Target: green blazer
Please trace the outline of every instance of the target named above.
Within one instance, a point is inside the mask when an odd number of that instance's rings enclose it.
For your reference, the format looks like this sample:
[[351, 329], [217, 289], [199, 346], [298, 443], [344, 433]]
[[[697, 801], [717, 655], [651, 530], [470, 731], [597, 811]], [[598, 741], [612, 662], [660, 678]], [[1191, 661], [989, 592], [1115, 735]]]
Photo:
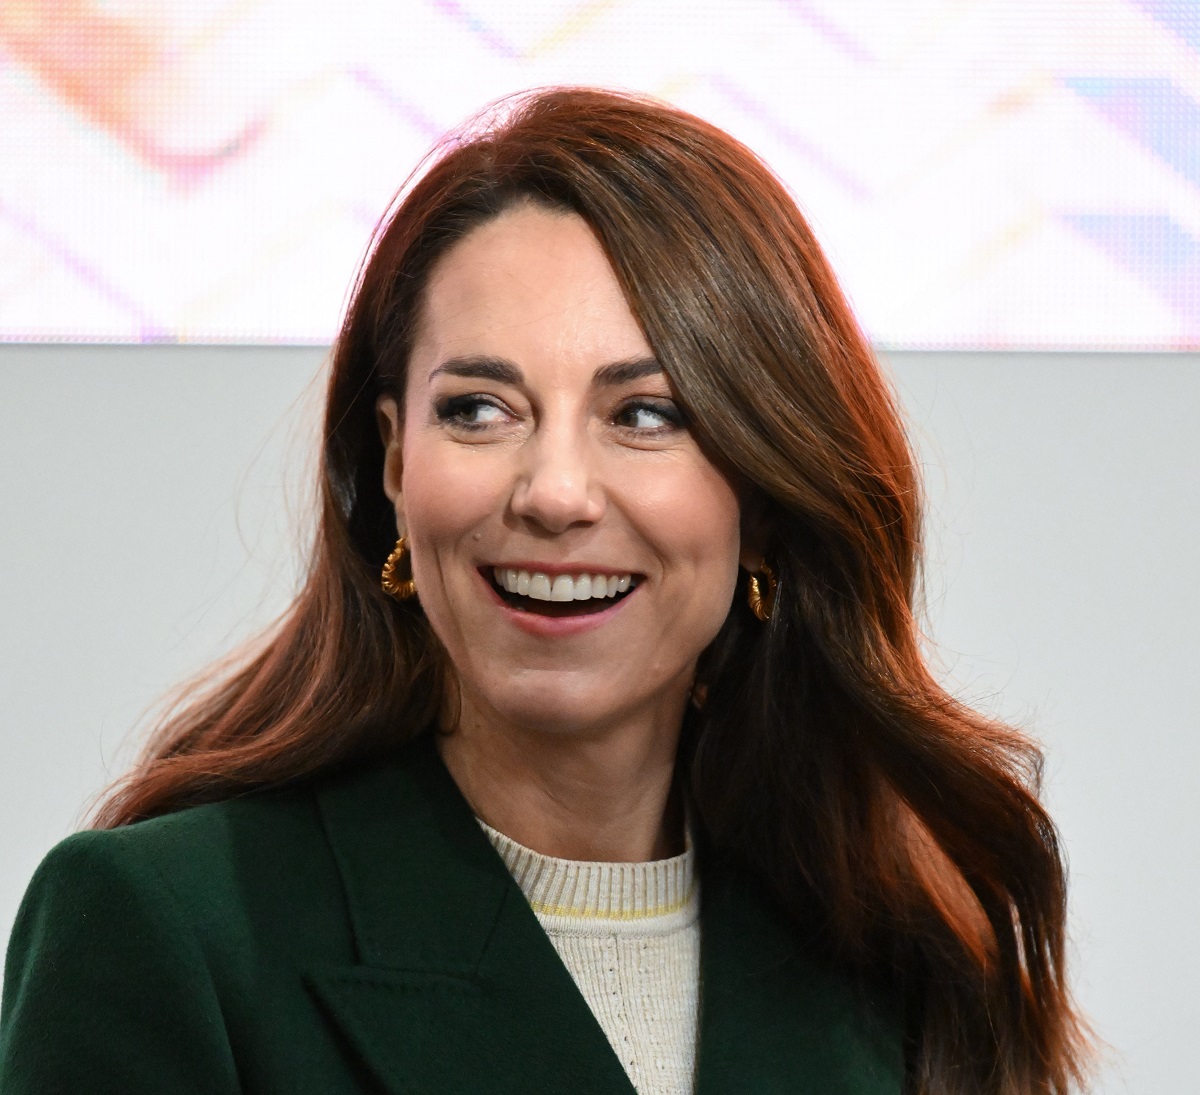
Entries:
[[[8, 953], [0, 1025], [0, 1090], [6, 1095], [234, 1095], [352, 1095], [466, 1095], [547, 1092], [587, 1095], [633, 1095], [622, 1066], [530, 908], [425, 736], [388, 762], [292, 788], [195, 808], [116, 830], [81, 832], [59, 844], [40, 865], [19, 912]], [[701, 1004], [697, 1094], [897, 1095], [902, 1085], [901, 1039], [895, 1015], [815, 956], [749, 880], [710, 855], [701, 859]]]

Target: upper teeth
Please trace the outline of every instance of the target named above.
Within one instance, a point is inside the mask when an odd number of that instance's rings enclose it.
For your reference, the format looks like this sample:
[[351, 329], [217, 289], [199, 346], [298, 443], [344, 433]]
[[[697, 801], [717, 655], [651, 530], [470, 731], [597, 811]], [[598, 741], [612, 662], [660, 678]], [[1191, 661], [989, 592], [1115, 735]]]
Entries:
[[552, 578], [544, 573], [510, 568], [495, 567], [494, 574], [497, 584], [509, 592], [544, 601], [568, 601], [612, 597], [629, 589], [632, 583], [632, 574], [611, 575], [599, 574], [558, 575]]

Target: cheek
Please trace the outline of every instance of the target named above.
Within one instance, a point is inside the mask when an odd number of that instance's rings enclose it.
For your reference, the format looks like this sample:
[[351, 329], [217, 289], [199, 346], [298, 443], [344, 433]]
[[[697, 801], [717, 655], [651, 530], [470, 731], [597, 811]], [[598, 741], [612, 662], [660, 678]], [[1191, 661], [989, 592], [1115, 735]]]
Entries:
[[476, 528], [495, 512], [504, 487], [485, 461], [480, 461], [474, 453], [431, 443], [418, 435], [410, 442], [406, 439], [401, 483], [405, 523], [413, 546], [415, 567], [425, 570], [439, 567], [441, 557], [454, 549], [455, 545], [468, 539]]
[[710, 465], [704, 462], [695, 467], [682, 469], [683, 474], [648, 483], [644, 496], [644, 511], [653, 525], [665, 555], [689, 561], [694, 569], [710, 580], [724, 575], [735, 576], [740, 548], [740, 509], [735, 492], [726, 480]]
[[706, 461], [698, 457], [671, 470], [673, 474], [643, 478], [636, 493], [638, 512], [634, 519], [663, 565], [662, 603], [657, 607], [658, 628], [666, 645], [696, 654], [714, 638], [727, 617], [736, 587], [741, 543], [739, 502], [733, 487]]

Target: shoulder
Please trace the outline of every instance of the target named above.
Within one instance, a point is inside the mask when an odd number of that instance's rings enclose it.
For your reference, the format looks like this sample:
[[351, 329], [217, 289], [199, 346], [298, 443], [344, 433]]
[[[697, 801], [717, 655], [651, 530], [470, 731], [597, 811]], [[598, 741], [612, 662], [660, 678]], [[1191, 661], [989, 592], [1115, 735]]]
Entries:
[[69, 836], [48, 852], [31, 881], [14, 932], [14, 944], [21, 935], [59, 938], [107, 925], [110, 932], [124, 924], [184, 925], [202, 946], [240, 935], [246, 939], [271, 939], [271, 923], [287, 919], [304, 901], [318, 914], [336, 921], [341, 910], [338, 878], [309, 785], [289, 790], [256, 793], [237, 799], [196, 807], [111, 830], [88, 830]]
[[290, 790], [258, 792], [234, 799], [193, 807], [110, 830], [87, 830], [71, 835], [53, 848], [43, 861], [38, 873], [72, 872], [105, 867], [140, 877], [158, 876], [161, 881], [186, 886], [200, 877], [214, 879], [237, 870], [240, 864], [251, 865], [254, 859], [311, 854], [314, 842], [320, 839], [320, 827], [309, 786]]
[[[41, 862], [21, 904], [9, 942], [0, 1010], [0, 1085], [7, 1091], [188, 1091], [240, 1091], [227, 1028], [229, 1006], [261, 1011], [281, 992], [281, 979], [264, 974], [281, 959], [304, 955], [339, 958], [341, 911], [336, 883], [328, 883], [320, 831], [305, 793], [266, 794], [188, 810], [114, 830], [80, 832], [59, 843]], [[309, 916], [323, 917], [313, 935], [325, 948], [304, 949], [291, 925], [312, 926]]]

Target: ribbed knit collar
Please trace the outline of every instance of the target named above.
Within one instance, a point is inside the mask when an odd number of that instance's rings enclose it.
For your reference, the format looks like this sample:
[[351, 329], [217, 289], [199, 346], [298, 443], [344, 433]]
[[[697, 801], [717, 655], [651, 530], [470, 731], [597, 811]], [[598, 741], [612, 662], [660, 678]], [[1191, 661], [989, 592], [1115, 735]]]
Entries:
[[546, 856], [520, 844], [479, 820], [479, 824], [493, 844], [535, 913], [543, 917], [617, 921], [643, 921], [664, 916], [674, 920], [677, 914], [693, 911], [697, 903], [694, 850], [690, 841], [682, 855], [648, 862], [620, 863], [581, 861]]

